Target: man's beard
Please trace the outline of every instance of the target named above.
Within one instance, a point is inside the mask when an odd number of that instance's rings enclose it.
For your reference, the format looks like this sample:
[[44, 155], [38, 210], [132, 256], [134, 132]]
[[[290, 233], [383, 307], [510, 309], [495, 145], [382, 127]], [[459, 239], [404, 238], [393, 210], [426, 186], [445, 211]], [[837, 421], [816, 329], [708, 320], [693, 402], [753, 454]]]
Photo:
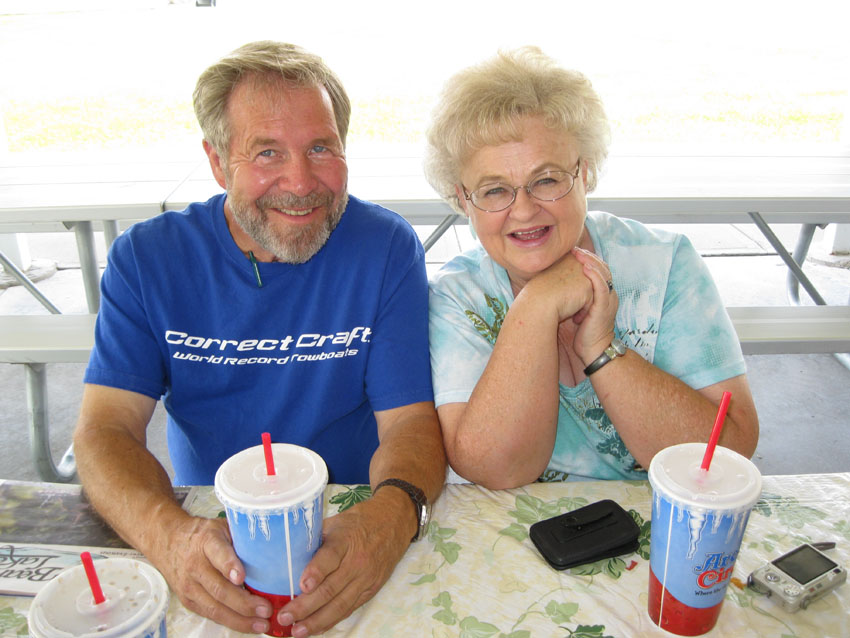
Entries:
[[[265, 195], [256, 200], [253, 206], [228, 194], [229, 205], [237, 222], [246, 233], [265, 250], [273, 254], [279, 262], [298, 264], [308, 261], [322, 248], [338, 224], [347, 205], [348, 199], [347, 191], [343, 193], [338, 205], [334, 208], [334, 195], [330, 192], [325, 193], [312, 193], [304, 197], [298, 197], [291, 194]], [[267, 209], [272, 208], [283, 210], [302, 210], [324, 206], [328, 210], [325, 218], [320, 222], [279, 232], [270, 222]]]

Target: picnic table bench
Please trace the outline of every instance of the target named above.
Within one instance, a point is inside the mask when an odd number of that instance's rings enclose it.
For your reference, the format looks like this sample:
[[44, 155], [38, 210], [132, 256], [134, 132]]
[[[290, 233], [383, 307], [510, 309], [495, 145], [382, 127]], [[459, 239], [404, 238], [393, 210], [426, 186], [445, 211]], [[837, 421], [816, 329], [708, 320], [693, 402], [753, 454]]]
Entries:
[[[50, 450], [47, 405], [46, 363], [86, 363], [94, 343], [95, 314], [48, 314], [44, 315], [14, 315], [0, 316], [0, 362], [23, 365], [25, 369], [31, 447], [34, 463], [42, 480], [57, 482], [71, 481], [75, 472], [73, 450], [70, 446], [58, 465], [54, 464]], [[850, 306], [781, 306], [761, 307], [728, 307], [729, 313], [745, 354], [816, 353], [850, 352]]]

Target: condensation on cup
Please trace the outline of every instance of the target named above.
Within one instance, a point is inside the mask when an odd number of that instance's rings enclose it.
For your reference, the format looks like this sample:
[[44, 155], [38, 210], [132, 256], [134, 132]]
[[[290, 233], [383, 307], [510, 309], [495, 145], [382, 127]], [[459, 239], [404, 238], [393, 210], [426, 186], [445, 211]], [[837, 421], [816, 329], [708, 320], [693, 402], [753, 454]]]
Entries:
[[95, 605], [90, 585], [82, 565], [64, 570], [38, 592], [31, 605], [28, 616], [29, 634], [31, 638], [67, 638], [71, 636], [81, 638], [166, 638], [166, 616], [169, 596], [166, 581], [156, 569], [144, 562], [126, 558], [107, 558], [95, 562], [105, 601]]
[[215, 476], [215, 493], [224, 506], [235, 551], [245, 567], [245, 588], [269, 600], [274, 610], [268, 635], [289, 636], [290, 628], [277, 624], [277, 613], [291, 598], [300, 594], [299, 577], [321, 544], [324, 491], [328, 481], [327, 467], [321, 457], [310, 449], [290, 444], [274, 443], [271, 447], [276, 474], [268, 475], [263, 445], [259, 445], [235, 454], [222, 464]]
[[653, 491], [651, 534], [649, 599], [648, 610], [651, 619], [659, 627], [677, 635], [696, 636], [710, 631], [716, 624], [739, 550], [751, 510], [760, 496], [762, 482], [760, 472], [749, 459], [727, 448], [716, 446], [709, 470], [700, 469], [706, 447], [705, 443], [686, 443], [665, 448], [652, 459], [648, 475]]

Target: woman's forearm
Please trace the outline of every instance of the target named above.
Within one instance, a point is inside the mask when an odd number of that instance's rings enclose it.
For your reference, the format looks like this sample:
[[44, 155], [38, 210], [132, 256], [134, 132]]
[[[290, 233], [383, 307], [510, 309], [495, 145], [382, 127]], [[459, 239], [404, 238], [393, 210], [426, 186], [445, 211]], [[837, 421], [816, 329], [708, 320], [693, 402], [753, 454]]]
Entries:
[[719, 444], [735, 450], [748, 457], [754, 452], [758, 437], [758, 421], [746, 378], [742, 375], [700, 390], [694, 390], [683, 382], [646, 361], [633, 351], [628, 351], [625, 357], [619, 357], [591, 375], [590, 379], [606, 413], [614, 425], [627, 448], [640, 466], [647, 468], [654, 454], [665, 447], [684, 442], [703, 441], [707, 442], [716, 417], [723, 390], [731, 391], [732, 397]]
[[[499, 489], [526, 484], [537, 479], [546, 467], [554, 448], [558, 411], [558, 374], [557, 315], [545, 311], [530, 297], [519, 296], [507, 314], [491, 357], [468, 402], [459, 409], [440, 410], [448, 456], [455, 471], [465, 478], [490, 488]], [[447, 423], [447, 413], [452, 423]]]

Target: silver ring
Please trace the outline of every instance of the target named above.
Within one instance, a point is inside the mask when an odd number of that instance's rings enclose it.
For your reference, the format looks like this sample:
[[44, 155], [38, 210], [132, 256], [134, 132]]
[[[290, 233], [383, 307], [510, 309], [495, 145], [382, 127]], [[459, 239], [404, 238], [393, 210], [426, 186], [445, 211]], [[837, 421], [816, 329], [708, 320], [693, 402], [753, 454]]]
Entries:
[[606, 282], [608, 287], [609, 293], [612, 291], [613, 291], [614, 285], [613, 287], [613, 282], [610, 280], [609, 280]]

